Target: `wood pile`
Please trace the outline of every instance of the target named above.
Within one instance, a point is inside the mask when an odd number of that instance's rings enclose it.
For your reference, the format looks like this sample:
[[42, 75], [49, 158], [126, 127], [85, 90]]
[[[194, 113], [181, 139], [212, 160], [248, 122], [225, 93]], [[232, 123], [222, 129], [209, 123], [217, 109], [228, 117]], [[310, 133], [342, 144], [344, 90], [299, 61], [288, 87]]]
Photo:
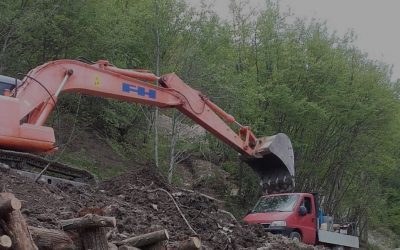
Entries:
[[28, 226], [25, 219], [21, 213], [21, 201], [16, 198], [12, 193], [0, 193], [0, 250], [90, 250], [161, 250], [192, 250], [201, 249], [201, 240], [197, 237], [190, 237], [186, 240], [177, 242], [169, 242], [169, 234], [167, 230], [163, 228], [139, 235], [130, 236], [126, 236], [122, 239], [113, 236], [113, 232], [116, 225], [116, 218], [107, 216], [104, 208], [86, 208], [81, 210], [78, 214], [79, 217], [59, 221], [59, 229], [50, 229]]

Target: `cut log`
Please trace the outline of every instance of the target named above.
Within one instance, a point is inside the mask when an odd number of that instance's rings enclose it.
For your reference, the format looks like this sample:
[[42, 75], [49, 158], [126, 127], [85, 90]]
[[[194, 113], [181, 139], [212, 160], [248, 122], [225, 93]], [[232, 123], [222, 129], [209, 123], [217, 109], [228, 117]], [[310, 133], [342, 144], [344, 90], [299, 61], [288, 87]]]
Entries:
[[70, 237], [73, 242], [73, 243], [75, 246], [75, 250], [83, 250], [83, 245], [82, 240], [78, 232], [76, 231], [66, 231], [67, 235]]
[[146, 246], [143, 246], [143, 250], [166, 250], [166, 246], [165, 241], [161, 241], [159, 242], [158, 242], [154, 244]]
[[124, 245], [122, 246], [121, 246], [117, 249], [120, 250], [141, 250], [141, 249], [131, 246]]
[[[2, 219], [7, 227], [7, 231], [11, 232], [9, 235], [13, 243], [13, 250], [36, 250], [38, 249], [33, 240], [28, 229], [28, 227], [24, 218], [19, 209], [18, 209], [11, 212], [6, 215], [2, 215]], [[10, 193], [0, 193], [0, 200], [11, 200], [16, 199], [14, 195]]]
[[106, 235], [107, 239], [110, 240], [113, 236], [115, 232], [115, 229], [111, 229], [113, 230], [108, 231]]
[[49, 229], [32, 227], [28, 227], [32, 235], [34, 241], [40, 250], [74, 250], [75, 246], [72, 240], [67, 233], [64, 232], [59, 230], [53, 230]]
[[92, 228], [87, 228], [80, 230], [80, 234], [84, 249], [87, 250], [109, 250], [109, 248], [106, 233], [107, 233], [106, 228], [100, 227], [95, 228], [91, 227]]
[[101, 216], [93, 214], [88, 214], [83, 217], [66, 220], [60, 220], [60, 224], [61, 224], [63, 230], [68, 231], [66, 230], [83, 229], [88, 228], [109, 227], [115, 227], [116, 225], [116, 221], [115, 217], [109, 217]]
[[0, 249], [8, 249], [12, 246], [12, 242], [10, 237], [6, 235], [2, 235], [4, 236], [0, 236]]
[[130, 238], [120, 241], [116, 243], [117, 246], [126, 245], [128, 244], [132, 246], [138, 247], [151, 245], [161, 241], [168, 240], [169, 236], [168, 231], [164, 229], [165, 230], [161, 230], [141, 235]]
[[13, 197], [3, 197], [5, 198], [0, 197], [0, 218], [1, 218], [16, 210], [22, 209], [21, 208], [21, 203], [17, 198]]
[[118, 248], [115, 244], [111, 243], [108, 243], [108, 250], [118, 250]]
[[178, 244], [176, 245], [178, 250], [194, 250], [201, 249], [201, 242], [199, 238], [197, 237], [191, 237], [187, 240], [176, 243]]
[[85, 216], [78, 218], [60, 221], [63, 230], [71, 230], [78, 229], [84, 250], [85, 249], [107, 250], [109, 249], [105, 227], [116, 227], [116, 219], [113, 217], [109, 217], [101, 216], [94, 214], [86, 214]]

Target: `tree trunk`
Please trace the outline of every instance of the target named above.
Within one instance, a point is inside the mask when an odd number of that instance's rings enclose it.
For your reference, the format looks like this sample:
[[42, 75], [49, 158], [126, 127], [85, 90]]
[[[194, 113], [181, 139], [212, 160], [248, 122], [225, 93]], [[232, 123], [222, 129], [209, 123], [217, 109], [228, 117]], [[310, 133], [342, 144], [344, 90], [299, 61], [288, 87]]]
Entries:
[[158, 121], [159, 111], [158, 107], [155, 107], [154, 118], [154, 156], [155, 164], [156, 168], [159, 168], [159, 161], [158, 144]]
[[117, 246], [125, 245], [128, 244], [135, 247], [148, 246], [157, 243], [161, 241], [167, 240], [169, 239], [169, 235], [166, 229], [163, 230], [157, 231], [141, 235], [126, 239], [116, 243]]
[[66, 232], [70, 238], [73, 242], [73, 243], [75, 246], [75, 250], [82, 250], [84, 249], [83, 246], [82, 240], [78, 232], [79, 231], [68, 231]]
[[100, 216], [95, 214], [88, 214], [83, 217], [60, 221], [63, 230], [71, 230], [78, 229], [83, 246], [84, 249], [101, 250], [108, 250], [107, 232], [104, 227], [116, 227], [116, 219], [113, 217]]
[[[0, 214], [0, 218], [2, 218], [10, 234], [9, 236], [12, 238], [13, 246], [13, 250], [36, 250], [38, 249], [33, 240], [31, 236], [24, 218], [21, 213], [19, 209], [17, 209], [7, 214], [5, 213]], [[18, 202], [15, 202], [15, 196], [10, 193], [0, 193], [0, 200], [5, 201], [1, 204], [9, 204], [4, 207], [11, 206], [15, 208], [18, 207]], [[6, 202], [11, 200], [12, 202]], [[5, 209], [6, 211], [11, 209]]]
[[[158, 169], [159, 167], [159, 156], [158, 149], [159, 145], [158, 138], [158, 124], [159, 108], [155, 106], [154, 121], [154, 150], [155, 164]], [[160, 74], [160, 37], [159, 26], [155, 27], [156, 49], [156, 75], [159, 76]], [[155, 4], [155, 8], [156, 16], [158, 16], [159, 10], [159, 4], [156, 0]], [[155, 85], [158, 86], [158, 80]]]
[[109, 250], [109, 248], [106, 233], [106, 228], [88, 228], [80, 230], [80, 233], [84, 249], [87, 250]]
[[175, 162], [175, 150], [177, 138], [177, 119], [176, 110], [173, 111], [172, 124], [171, 138], [170, 151], [170, 159], [168, 173], [168, 181], [171, 185], [172, 181], [173, 173]]
[[259, 78], [260, 73], [259, 72], [258, 55], [258, 40], [257, 42], [258, 37], [257, 36], [258, 23], [256, 20], [255, 24], [254, 41], [255, 56], [254, 57], [255, 61], [256, 75], [256, 81], [259, 82], [260, 82], [260, 76]]
[[59, 230], [46, 229], [44, 228], [29, 227], [29, 229], [32, 235], [34, 241], [40, 250], [74, 250], [75, 246], [72, 240], [67, 233], [64, 232]]
[[238, 190], [239, 195], [243, 202], [244, 199], [243, 190], [243, 181], [244, 169], [244, 165], [243, 161], [239, 159], [239, 192]]

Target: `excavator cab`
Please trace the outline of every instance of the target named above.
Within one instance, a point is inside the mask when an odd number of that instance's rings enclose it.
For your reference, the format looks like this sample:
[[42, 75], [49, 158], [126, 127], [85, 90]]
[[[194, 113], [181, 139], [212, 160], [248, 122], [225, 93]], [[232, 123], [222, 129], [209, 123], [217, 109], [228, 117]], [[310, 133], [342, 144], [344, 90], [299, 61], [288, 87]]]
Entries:
[[8, 92], [12, 91], [15, 87], [20, 81], [20, 80], [11, 77], [0, 75], [0, 95], [4, 95], [6, 91], [7, 92]]
[[280, 133], [273, 136], [259, 138], [255, 150], [253, 157], [242, 157], [242, 160], [248, 164], [255, 172], [259, 176], [264, 193], [269, 194], [287, 192], [293, 191], [295, 185], [294, 180], [294, 155], [291, 142], [288, 136], [282, 133]]

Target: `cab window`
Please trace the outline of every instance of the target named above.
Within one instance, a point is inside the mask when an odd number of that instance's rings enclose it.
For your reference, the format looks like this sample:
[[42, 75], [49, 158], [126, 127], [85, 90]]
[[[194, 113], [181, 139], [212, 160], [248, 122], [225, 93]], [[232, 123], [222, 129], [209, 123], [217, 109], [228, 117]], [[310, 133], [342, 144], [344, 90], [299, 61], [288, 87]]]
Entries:
[[309, 197], [304, 197], [303, 204], [303, 206], [307, 209], [307, 213], [310, 214], [312, 213], [312, 205], [311, 198]]

